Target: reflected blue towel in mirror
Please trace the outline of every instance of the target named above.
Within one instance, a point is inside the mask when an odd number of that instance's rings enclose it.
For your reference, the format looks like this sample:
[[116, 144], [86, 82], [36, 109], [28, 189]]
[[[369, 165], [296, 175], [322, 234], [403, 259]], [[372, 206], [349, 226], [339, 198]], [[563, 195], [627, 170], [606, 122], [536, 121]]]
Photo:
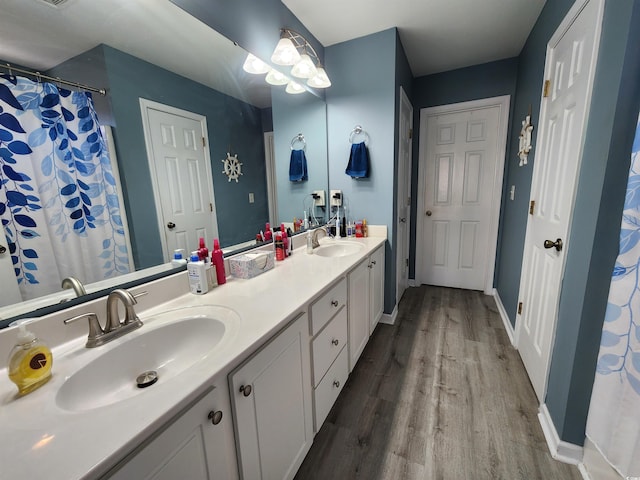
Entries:
[[369, 156], [368, 149], [364, 141], [356, 144], [352, 144], [349, 160], [345, 173], [353, 178], [365, 178], [369, 176]]
[[290, 181], [295, 182], [305, 181], [308, 180], [307, 163], [305, 153], [303, 149], [299, 149], [297, 150], [292, 150], [291, 152], [289, 172]]

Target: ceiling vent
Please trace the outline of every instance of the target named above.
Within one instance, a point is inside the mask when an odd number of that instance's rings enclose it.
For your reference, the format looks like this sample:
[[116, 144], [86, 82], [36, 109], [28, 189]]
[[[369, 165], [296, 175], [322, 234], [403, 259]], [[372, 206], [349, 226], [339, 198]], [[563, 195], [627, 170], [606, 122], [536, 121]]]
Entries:
[[68, 0], [38, 0], [41, 2], [53, 7], [60, 7], [62, 4], [67, 3]]

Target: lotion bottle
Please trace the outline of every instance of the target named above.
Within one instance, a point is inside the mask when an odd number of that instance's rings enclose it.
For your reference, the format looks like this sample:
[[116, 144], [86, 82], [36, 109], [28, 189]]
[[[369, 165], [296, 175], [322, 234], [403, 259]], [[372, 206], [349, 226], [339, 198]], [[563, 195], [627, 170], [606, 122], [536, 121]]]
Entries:
[[208, 292], [208, 285], [206, 267], [205, 263], [198, 258], [198, 252], [195, 251], [191, 253], [190, 261], [187, 265], [187, 269], [191, 294], [204, 294]]
[[50, 349], [30, 331], [26, 330], [25, 322], [21, 322], [19, 326], [16, 345], [14, 346], [9, 355], [8, 366], [8, 374], [11, 381], [15, 383], [18, 388], [19, 395], [25, 395], [33, 391], [41, 386], [51, 378], [51, 370], [53, 361]]

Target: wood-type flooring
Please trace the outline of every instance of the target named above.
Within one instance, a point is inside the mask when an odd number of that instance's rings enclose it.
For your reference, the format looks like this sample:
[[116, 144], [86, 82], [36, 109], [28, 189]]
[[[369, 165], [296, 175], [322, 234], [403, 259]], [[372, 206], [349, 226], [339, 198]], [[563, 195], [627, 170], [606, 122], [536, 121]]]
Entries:
[[407, 289], [399, 306], [399, 312], [395, 326], [379, 324], [344, 388], [322, 427], [296, 476], [296, 480], [350, 480], [354, 479], [383, 480], [517, 480], [578, 480], [582, 478], [577, 468], [554, 460], [550, 454], [537, 418], [538, 402], [517, 351], [511, 346], [493, 299], [480, 292], [425, 286]]

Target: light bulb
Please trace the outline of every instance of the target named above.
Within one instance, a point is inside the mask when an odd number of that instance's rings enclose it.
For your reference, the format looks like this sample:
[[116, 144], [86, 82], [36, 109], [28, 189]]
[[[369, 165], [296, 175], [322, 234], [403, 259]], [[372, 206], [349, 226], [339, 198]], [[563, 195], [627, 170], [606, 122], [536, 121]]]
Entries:
[[265, 81], [270, 84], [276, 86], [288, 84], [290, 80], [289, 78], [280, 72], [272, 68], [267, 75]]
[[299, 94], [305, 92], [305, 89], [301, 85], [296, 82], [292, 80], [288, 83], [286, 88], [285, 91], [290, 94]]
[[243, 70], [249, 73], [254, 74], [264, 74], [269, 71], [270, 67], [261, 60], [255, 56], [253, 54], [249, 53], [243, 65]]
[[291, 71], [291, 75], [300, 78], [310, 78], [316, 75], [317, 71], [310, 57], [305, 53], [300, 56], [300, 60], [294, 65]]
[[331, 86], [331, 82], [323, 67], [319, 65], [316, 69], [317, 71], [316, 75], [308, 79], [307, 84], [312, 87], [319, 88], [327, 88]]
[[296, 48], [291, 39], [287, 38], [281, 38], [278, 43], [272, 55], [271, 60], [274, 63], [278, 65], [288, 66], [296, 64], [300, 60], [300, 56]]

